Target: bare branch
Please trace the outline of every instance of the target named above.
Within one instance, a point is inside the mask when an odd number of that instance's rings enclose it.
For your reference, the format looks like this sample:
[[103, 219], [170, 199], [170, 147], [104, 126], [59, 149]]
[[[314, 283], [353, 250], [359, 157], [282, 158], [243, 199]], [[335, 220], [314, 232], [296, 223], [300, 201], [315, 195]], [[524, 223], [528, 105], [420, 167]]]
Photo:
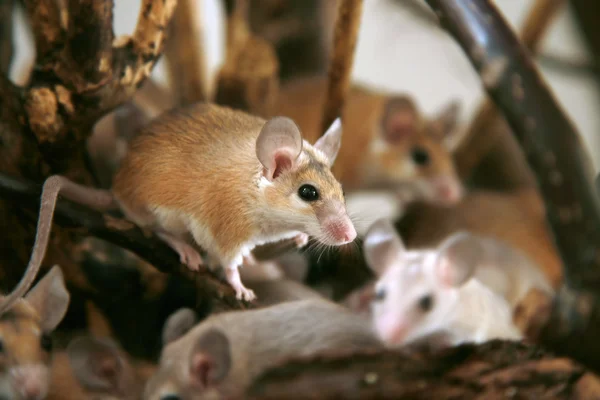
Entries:
[[355, 50], [361, 18], [363, 0], [342, 0], [339, 5], [334, 36], [333, 52], [331, 58], [328, 74], [329, 78], [325, 106], [323, 113], [322, 127], [321, 131], [324, 133], [334, 120], [341, 116], [346, 96], [349, 90], [350, 82]]
[[61, 9], [62, 1], [52, 0], [23, 0], [28, 14], [35, 41], [37, 62], [44, 63], [45, 61], [58, 46], [64, 37], [66, 26], [62, 22], [66, 22], [67, 14], [65, 9]]
[[[502, 125], [502, 116], [498, 114], [495, 105], [488, 99], [481, 104], [474, 118], [455, 155], [458, 172], [464, 180], [478, 164], [481, 160], [498, 142], [503, 140], [502, 130], [496, 129], [490, 129], [491, 126]], [[558, 14], [564, 8], [565, 0], [536, 0], [526, 18], [521, 30], [521, 40], [533, 55], [538, 53], [540, 44], [545, 34]]]
[[290, 360], [274, 367], [258, 378], [248, 392], [248, 398], [264, 400], [271, 399], [396, 399], [402, 398], [419, 399], [514, 398], [559, 399], [578, 399], [593, 398], [600, 395], [600, 379], [566, 358], [556, 358], [535, 347], [531, 347], [520, 343], [495, 340], [479, 346], [465, 345], [438, 352], [411, 353], [407, 351], [387, 351], [338, 354], [327, 354]]
[[190, 0], [179, 0], [169, 28], [170, 35], [165, 50], [165, 58], [169, 73], [169, 82], [177, 104], [183, 105], [201, 101], [206, 101], [208, 92], [205, 80], [205, 64], [204, 55], [199, 46], [202, 39], [201, 30], [198, 26], [198, 11], [201, 5], [198, 1], [194, 2]]
[[[180, 263], [177, 254], [161, 240], [150, 232], [144, 231], [127, 220], [96, 212], [64, 200], [60, 200], [57, 204], [55, 216], [55, 222], [66, 228], [77, 228], [79, 233], [83, 235], [91, 235], [133, 252], [157, 268], [160, 272], [177, 274], [194, 282], [202, 295], [216, 300], [223, 309], [237, 309], [244, 308], [243, 304], [235, 298], [235, 294], [229, 285], [220, 281], [207, 270], [194, 273]], [[38, 208], [42, 186], [0, 174], [0, 196], [4, 198], [29, 208]]]
[[435, 10], [444, 25], [463, 48], [480, 75], [487, 91], [502, 111], [514, 132], [539, 183], [540, 190], [545, 202], [546, 214], [565, 268], [566, 284], [555, 299], [548, 322], [535, 339], [558, 352], [569, 355], [600, 371], [600, 344], [597, 339], [600, 334], [600, 302], [594, 293], [600, 293], [600, 197], [594, 189], [591, 164], [581, 138], [556, 101], [524, 48], [490, 1], [482, 0], [427, 0], [428, 4]]

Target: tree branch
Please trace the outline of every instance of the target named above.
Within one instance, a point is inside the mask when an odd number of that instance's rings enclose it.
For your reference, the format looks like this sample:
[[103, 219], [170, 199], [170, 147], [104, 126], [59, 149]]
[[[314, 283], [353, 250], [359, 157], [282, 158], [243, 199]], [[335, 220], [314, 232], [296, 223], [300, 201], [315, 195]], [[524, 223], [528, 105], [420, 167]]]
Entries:
[[[502, 129], [490, 129], [490, 127], [498, 125], [502, 126], [502, 116], [498, 112], [493, 102], [487, 98], [480, 106], [467, 132], [455, 153], [456, 166], [459, 174], [463, 179], [467, 178], [471, 172], [497, 143], [504, 140]], [[565, 0], [536, 0], [529, 12], [521, 29], [521, 41], [529, 50], [533, 54], [538, 53], [541, 41], [557, 15], [564, 7]]]
[[257, 379], [247, 393], [249, 398], [257, 400], [278, 399], [397, 399], [401, 398], [420, 399], [494, 398], [585, 399], [600, 396], [600, 379], [566, 358], [556, 358], [537, 348], [518, 343], [495, 340], [479, 346], [464, 345], [439, 352], [411, 353], [407, 351], [381, 351], [339, 354], [327, 354], [290, 360], [270, 369]]
[[66, 27], [67, 11], [59, 6], [64, 6], [63, 1], [51, 0], [24, 0], [24, 4], [28, 14], [34, 38], [36, 50], [36, 62], [41, 64], [45, 63], [46, 59], [51, 56], [54, 51], [59, 50], [60, 44], [64, 38]]
[[341, 111], [343, 110], [346, 95], [349, 90], [355, 50], [361, 18], [363, 0], [341, 0], [339, 6], [334, 35], [334, 44], [328, 74], [328, 85], [322, 123], [322, 127], [321, 132], [324, 133], [334, 120], [342, 115]]
[[201, 30], [198, 26], [198, 11], [201, 4], [188, 0], [179, 0], [169, 28], [170, 35], [165, 50], [165, 59], [168, 68], [170, 85], [177, 104], [184, 105], [200, 101], [206, 101], [208, 92], [205, 80], [205, 65], [204, 54], [200, 51], [199, 43], [202, 38]]
[[537, 178], [545, 203], [547, 216], [565, 268], [566, 284], [556, 297], [550, 314], [538, 337], [534, 338], [558, 352], [569, 355], [600, 371], [600, 344], [597, 339], [600, 334], [600, 311], [598, 299], [590, 293], [600, 293], [600, 198], [594, 189], [591, 164], [580, 137], [572, 124], [555, 100], [524, 48], [490, 1], [482, 0], [426, 0], [440, 17], [442, 23], [457, 40], [482, 78], [486, 90], [502, 111], [524, 150], [530, 165]]
[[[65, 228], [77, 228], [80, 234], [94, 236], [130, 251], [142, 258], [162, 272], [176, 274], [195, 282], [200, 293], [208, 298], [215, 299], [224, 309], [237, 309], [244, 308], [243, 304], [235, 298], [235, 294], [232, 288], [215, 277], [207, 269], [195, 273], [179, 262], [179, 258], [174, 251], [152, 233], [143, 230], [126, 220], [106, 214], [99, 213], [65, 200], [60, 200], [57, 204], [54, 222]], [[5, 199], [29, 208], [38, 208], [41, 194], [41, 185], [10, 177], [4, 174], [0, 174], [0, 196]]]

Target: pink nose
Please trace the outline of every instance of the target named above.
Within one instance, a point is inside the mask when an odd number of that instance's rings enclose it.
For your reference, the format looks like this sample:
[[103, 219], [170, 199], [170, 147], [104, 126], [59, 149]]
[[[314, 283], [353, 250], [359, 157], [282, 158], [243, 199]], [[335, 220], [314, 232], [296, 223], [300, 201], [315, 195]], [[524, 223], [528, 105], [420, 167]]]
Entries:
[[43, 398], [46, 393], [47, 377], [47, 370], [42, 366], [29, 366], [17, 368], [14, 372], [13, 385], [25, 400], [37, 400]]
[[347, 243], [352, 241], [356, 238], [357, 234], [355, 229], [352, 223], [344, 218], [345, 219], [328, 221], [325, 225], [326, 230], [333, 238], [337, 242], [341, 242], [341, 244]]
[[463, 193], [461, 185], [451, 181], [445, 180], [438, 183], [437, 188], [437, 194], [439, 199], [443, 202], [452, 204], [458, 201], [462, 198]]

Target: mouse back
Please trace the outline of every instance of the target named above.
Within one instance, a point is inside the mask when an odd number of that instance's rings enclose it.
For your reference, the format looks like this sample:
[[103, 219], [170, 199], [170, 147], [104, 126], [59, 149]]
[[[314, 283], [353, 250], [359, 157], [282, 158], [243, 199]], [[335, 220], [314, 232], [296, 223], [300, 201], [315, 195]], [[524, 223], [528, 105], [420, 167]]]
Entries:
[[224, 313], [210, 317], [164, 348], [161, 357], [159, 370], [147, 385], [145, 399], [159, 399], [167, 394], [196, 399], [235, 396], [239, 396], [251, 381], [268, 367], [290, 357], [307, 355], [326, 350], [377, 347], [381, 345], [371, 330], [368, 321], [353, 314], [339, 305], [322, 300], [301, 300], [255, 310]]
[[65, 314], [68, 306], [70, 297], [65, 287], [62, 273], [59, 267], [55, 266], [27, 293], [25, 297], [19, 300], [6, 312], [0, 315], [0, 397], [14, 399], [44, 397], [48, 391], [50, 375], [49, 366], [51, 360], [52, 342], [51, 333], [61, 321]]

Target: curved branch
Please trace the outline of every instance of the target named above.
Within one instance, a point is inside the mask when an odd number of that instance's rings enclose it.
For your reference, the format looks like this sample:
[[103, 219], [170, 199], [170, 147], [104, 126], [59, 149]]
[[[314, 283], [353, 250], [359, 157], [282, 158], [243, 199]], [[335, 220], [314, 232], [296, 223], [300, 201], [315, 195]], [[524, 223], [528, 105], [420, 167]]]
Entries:
[[363, 0], [342, 0], [339, 5], [334, 36], [334, 44], [328, 74], [328, 86], [323, 114], [322, 126], [321, 133], [325, 133], [334, 120], [340, 116], [344, 105], [346, 95], [349, 89], [354, 58], [355, 49], [357, 41], [361, 18]]
[[[177, 274], [195, 282], [202, 295], [216, 299], [224, 309], [237, 309], [244, 308], [243, 304], [235, 298], [235, 293], [227, 284], [223, 283], [206, 270], [195, 273], [179, 262], [179, 258], [174, 251], [152, 233], [143, 230], [126, 220], [106, 214], [99, 213], [65, 200], [59, 200], [55, 213], [54, 222], [65, 228], [77, 228], [81, 234], [94, 236], [133, 252], [140, 257], [157, 268], [160, 272]], [[0, 174], [0, 196], [5, 199], [30, 208], [39, 208], [41, 185], [10, 177], [4, 174]]]

